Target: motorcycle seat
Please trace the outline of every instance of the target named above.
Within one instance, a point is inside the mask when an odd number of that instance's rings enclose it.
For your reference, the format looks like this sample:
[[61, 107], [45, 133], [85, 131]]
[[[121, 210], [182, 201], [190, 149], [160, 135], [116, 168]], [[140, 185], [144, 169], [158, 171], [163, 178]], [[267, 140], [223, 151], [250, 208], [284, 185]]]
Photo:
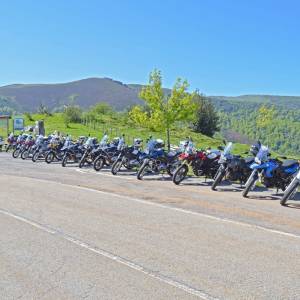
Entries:
[[298, 162], [297, 160], [285, 160], [283, 161], [281, 166], [285, 168], [291, 167], [292, 166], [299, 163]]

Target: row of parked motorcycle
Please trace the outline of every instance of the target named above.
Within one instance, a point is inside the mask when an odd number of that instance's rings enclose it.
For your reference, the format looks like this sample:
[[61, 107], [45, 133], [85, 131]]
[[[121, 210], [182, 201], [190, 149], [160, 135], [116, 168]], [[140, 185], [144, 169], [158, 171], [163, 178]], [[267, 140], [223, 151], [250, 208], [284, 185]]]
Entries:
[[110, 142], [106, 132], [99, 143], [96, 138], [82, 136], [73, 142], [70, 136], [62, 137], [56, 134], [45, 137], [40, 135], [35, 137], [30, 134], [23, 133], [17, 137], [12, 134], [8, 137], [6, 151], [11, 151], [14, 158], [30, 159], [34, 162], [42, 160], [49, 164], [58, 160], [64, 168], [69, 164], [78, 164], [79, 168], [91, 165], [98, 172], [105, 167], [109, 167], [113, 175], [117, 175], [122, 170], [137, 170], [137, 179], [142, 180], [145, 176], [163, 174], [167, 174], [171, 177], [174, 184], [178, 185], [192, 173], [196, 176], [213, 179], [212, 190], [216, 190], [219, 185], [225, 180], [232, 182], [239, 182], [243, 189], [242, 193], [243, 197], [247, 197], [250, 191], [254, 190], [258, 181], [267, 188], [275, 188], [284, 192], [280, 202], [284, 206], [289, 199], [294, 199], [300, 184], [300, 169], [298, 160], [289, 160], [284, 157], [272, 158], [268, 147], [258, 142], [252, 145], [247, 153], [248, 157], [232, 154], [233, 143], [228, 143], [215, 149], [196, 149], [191, 138], [187, 138], [177, 146], [173, 146], [169, 152], [165, 150], [163, 140], [149, 137], [146, 142], [146, 146], [143, 150], [143, 139], [136, 138], [131, 145], [126, 145], [124, 135], [113, 139]]

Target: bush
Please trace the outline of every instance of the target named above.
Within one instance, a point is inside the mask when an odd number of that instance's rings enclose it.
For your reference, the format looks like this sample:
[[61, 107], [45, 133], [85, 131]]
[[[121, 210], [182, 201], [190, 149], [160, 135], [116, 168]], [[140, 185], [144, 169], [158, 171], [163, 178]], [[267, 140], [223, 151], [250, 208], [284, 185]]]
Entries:
[[81, 110], [79, 106], [73, 105], [69, 105], [71, 106], [65, 106], [63, 114], [64, 122], [67, 128], [68, 128], [70, 123], [77, 123], [81, 122], [82, 111]]

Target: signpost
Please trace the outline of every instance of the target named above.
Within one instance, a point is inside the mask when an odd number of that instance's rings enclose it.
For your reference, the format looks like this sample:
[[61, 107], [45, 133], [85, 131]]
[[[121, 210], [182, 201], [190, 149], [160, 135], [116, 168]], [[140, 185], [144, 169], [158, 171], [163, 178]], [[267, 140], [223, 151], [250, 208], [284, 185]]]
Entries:
[[15, 117], [13, 120], [13, 131], [20, 130], [20, 131], [24, 130], [25, 122], [24, 123], [24, 118], [20, 117]]

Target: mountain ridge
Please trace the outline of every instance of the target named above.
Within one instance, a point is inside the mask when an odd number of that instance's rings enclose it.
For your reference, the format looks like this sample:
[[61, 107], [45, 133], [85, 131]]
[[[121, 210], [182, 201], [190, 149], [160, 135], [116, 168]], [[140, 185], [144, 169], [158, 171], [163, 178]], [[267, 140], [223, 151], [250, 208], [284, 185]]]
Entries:
[[[0, 87], [0, 100], [6, 98], [5, 105], [13, 104], [13, 107], [21, 112], [28, 111], [32, 112], [37, 110], [41, 104], [45, 105], [51, 110], [60, 110], [65, 105], [69, 103], [69, 99], [71, 95], [76, 95], [76, 103], [84, 109], [86, 109], [98, 102], [106, 102], [112, 106], [117, 110], [123, 110], [134, 105], [143, 103], [138, 96], [139, 92], [144, 85], [138, 84], [126, 83], [105, 77], [103, 78], [93, 77], [62, 83], [25, 84], [21, 83], [6, 85]], [[247, 104], [251, 105], [266, 104], [295, 108], [300, 108], [300, 96], [264, 95], [255, 94], [251, 95], [227, 96], [220, 96], [216, 95], [208, 96], [215, 104], [223, 108], [229, 105], [234, 105], [238, 103], [242, 105]], [[170, 89], [165, 88], [165, 94], [170, 93]]]

